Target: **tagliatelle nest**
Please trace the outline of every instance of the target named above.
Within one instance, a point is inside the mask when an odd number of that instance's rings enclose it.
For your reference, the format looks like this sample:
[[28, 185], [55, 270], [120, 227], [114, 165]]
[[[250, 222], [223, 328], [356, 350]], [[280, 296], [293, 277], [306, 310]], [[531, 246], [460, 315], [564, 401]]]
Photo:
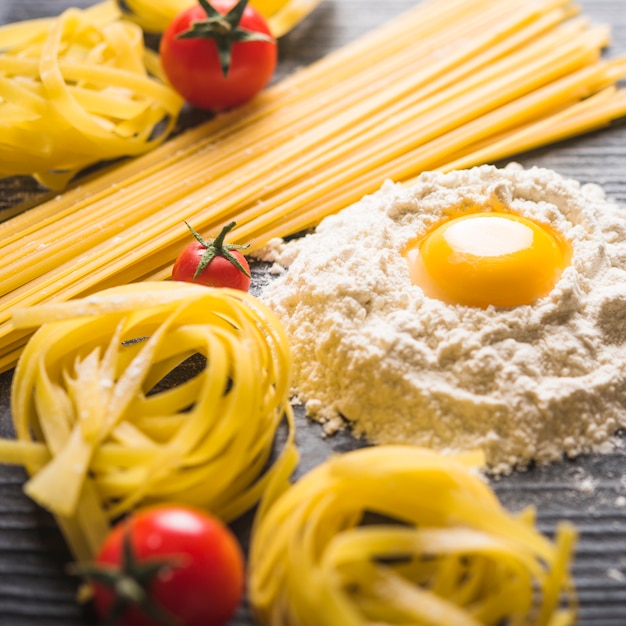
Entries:
[[430, 626], [529, 625], [563, 626], [574, 623], [575, 611], [569, 568], [576, 533], [570, 525], [560, 525], [554, 545], [534, 528], [531, 510], [516, 518], [504, 510], [490, 488], [474, 471], [478, 458], [445, 456], [425, 449], [408, 446], [380, 446], [342, 454], [314, 469], [260, 513], [252, 538], [249, 587], [252, 605], [260, 624], [275, 626], [335, 626], [426, 625]]
[[25, 21], [0, 27], [0, 176], [31, 175], [47, 187], [61, 190], [80, 169], [101, 161], [145, 153], [160, 144], [172, 131], [183, 103], [182, 99], [163, 79], [157, 54], [144, 47], [143, 32], [137, 25], [119, 19], [119, 13], [112, 5], [102, 4], [83, 11], [72, 7], [57, 17]]
[[[256, 504], [271, 480], [287, 480], [298, 458], [293, 441], [293, 418], [289, 401], [290, 352], [284, 333], [271, 312], [254, 297], [244, 292], [171, 282], [147, 283], [110, 289], [80, 300], [17, 310], [13, 318], [18, 328], [41, 326], [28, 343], [16, 369], [12, 393], [12, 410], [18, 442], [0, 441], [0, 459], [8, 463], [21, 460], [32, 477], [25, 485], [26, 493], [56, 516], [77, 558], [91, 558], [106, 533], [111, 520], [140, 504], [171, 501], [203, 507], [229, 522]], [[193, 356], [207, 359], [188, 376], [171, 383], [171, 373]], [[277, 429], [285, 417], [290, 428], [282, 454], [271, 459]]]

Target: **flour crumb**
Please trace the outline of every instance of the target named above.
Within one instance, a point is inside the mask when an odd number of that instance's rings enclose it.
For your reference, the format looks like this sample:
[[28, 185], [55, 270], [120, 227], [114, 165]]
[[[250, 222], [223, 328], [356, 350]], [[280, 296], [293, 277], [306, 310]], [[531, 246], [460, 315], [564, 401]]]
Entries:
[[324, 424], [323, 430], [325, 436], [332, 435], [342, 430], [345, 425], [344, 421], [341, 417], [336, 417], [328, 419]]
[[[261, 296], [282, 321], [290, 337], [294, 359], [295, 393], [304, 400], [308, 416], [334, 430], [339, 425], [374, 444], [412, 443], [447, 452], [482, 449], [493, 475], [508, 473], [514, 468], [612, 448], [614, 433], [626, 423], [626, 212], [608, 201], [599, 185], [582, 185], [543, 168], [524, 169], [516, 164], [501, 169], [485, 166], [447, 173], [424, 172], [410, 189], [387, 180], [379, 191], [323, 220], [314, 233], [274, 247], [272, 261], [289, 270], [265, 287]], [[408, 245], [451, 214], [490, 209], [496, 205], [557, 230], [571, 247], [573, 257], [550, 294], [527, 306], [482, 309], [448, 304], [425, 296], [423, 290], [411, 283], [403, 252]]]
[[582, 481], [577, 485], [578, 490], [583, 493], [588, 494], [594, 494], [596, 487], [596, 483], [593, 479], [588, 477]]
[[620, 570], [616, 568], [609, 568], [607, 571], [607, 576], [612, 579], [619, 582], [626, 582], [626, 575]]

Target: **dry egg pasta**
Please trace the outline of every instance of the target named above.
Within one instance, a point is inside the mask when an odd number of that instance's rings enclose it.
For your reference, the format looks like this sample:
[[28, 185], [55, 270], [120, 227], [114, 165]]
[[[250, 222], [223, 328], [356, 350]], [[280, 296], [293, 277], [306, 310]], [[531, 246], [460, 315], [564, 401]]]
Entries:
[[249, 591], [252, 607], [261, 626], [345, 626], [390, 625], [469, 626], [511, 624], [564, 626], [575, 622], [575, 600], [569, 570], [576, 533], [567, 523], [558, 527], [554, 544], [534, 529], [532, 510], [516, 518], [505, 511], [474, 469], [480, 459], [473, 455], [455, 458], [411, 446], [382, 446], [358, 450], [337, 456], [310, 471], [278, 499], [260, 512], [254, 526], [251, 546]]
[[89, 10], [69, 9], [57, 18], [34, 20], [0, 27], [0, 176], [33, 175], [45, 186], [56, 189], [63, 188], [78, 171], [99, 161], [142, 154], [160, 144], [172, 130], [183, 102], [176, 92], [148, 70], [160, 74], [159, 64], [144, 47], [142, 31], [137, 25], [116, 18], [117, 12], [111, 7], [102, 6]]
[[[324, 220], [313, 235], [291, 242], [277, 259], [290, 269], [261, 295], [284, 323], [293, 345], [295, 390], [312, 418], [325, 423], [328, 432], [349, 423], [356, 435], [378, 444], [411, 443], [448, 451], [483, 449], [490, 470], [500, 474], [535, 461], [548, 462], [585, 452], [606, 450], [615, 431], [626, 424], [626, 344], [622, 325], [626, 311], [626, 212], [607, 201], [598, 185], [582, 185], [547, 169], [513, 166], [501, 169], [485, 166], [446, 173], [424, 173], [409, 187], [387, 182], [380, 191]], [[412, 282], [408, 251], [417, 244], [435, 290]], [[521, 238], [522, 244], [516, 252], [512, 232]], [[493, 233], [485, 224], [497, 222]], [[543, 271], [538, 288], [532, 284]], [[543, 232], [540, 246], [535, 232]]]
[[[141, 503], [176, 501], [203, 507], [230, 521], [252, 507], [272, 480], [287, 480], [298, 457], [293, 442], [293, 418], [288, 400], [290, 363], [289, 346], [278, 321], [256, 298], [241, 291], [213, 289], [182, 283], [167, 282], [137, 284], [103, 291], [82, 300], [14, 311], [17, 327], [38, 326], [16, 369], [12, 392], [12, 413], [18, 441], [0, 441], [0, 457], [5, 462], [22, 462], [32, 476], [25, 486], [26, 494], [55, 514], [77, 558], [92, 558], [110, 521]], [[281, 455], [272, 458], [277, 428], [286, 419], [288, 432]], [[168, 383], [180, 365], [201, 357], [205, 360], [189, 367], [186, 375]]]

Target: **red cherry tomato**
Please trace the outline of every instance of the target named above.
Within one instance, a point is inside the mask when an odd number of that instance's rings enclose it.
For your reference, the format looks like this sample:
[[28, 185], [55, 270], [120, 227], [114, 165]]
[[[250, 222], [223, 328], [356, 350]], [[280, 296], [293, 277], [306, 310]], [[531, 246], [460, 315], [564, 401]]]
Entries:
[[193, 282], [212, 287], [224, 287], [248, 291], [251, 281], [249, 264], [240, 250], [244, 249], [248, 246], [223, 243], [225, 235], [235, 226], [235, 221], [225, 226], [216, 238], [204, 240], [188, 223], [187, 225], [196, 240], [186, 246], [177, 258], [172, 269], [172, 279], [176, 281]]
[[[181, 13], [173, 20], [162, 36], [160, 47], [161, 64], [167, 77], [172, 85], [187, 102], [196, 107], [212, 111], [234, 108], [248, 101], [266, 86], [274, 72], [277, 60], [277, 48], [276, 43], [263, 16], [250, 6], [246, 6], [235, 32], [242, 30], [258, 34], [267, 38], [263, 40], [242, 41], [248, 35], [235, 35], [230, 50], [230, 63], [225, 76], [218, 51], [219, 34], [215, 39], [198, 36], [181, 38], [181, 34], [186, 33], [193, 28], [194, 22], [199, 23], [207, 20], [207, 11], [202, 5], [195, 5]], [[236, 4], [233, 0], [216, 0], [209, 6], [225, 17]]]
[[201, 511], [186, 506], [162, 505], [140, 510], [112, 529], [104, 542], [93, 567], [102, 571], [123, 573], [130, 577], [119, 587], [133, 588], [129, 580], [141, 581], [142, 569], [152, 571], [144, 580], [147, 609], [130, 602], [124, 604], [123, 591], [116, 592], [96, 576], [89, 576], [92, 582], [96, 611], [106, 620], [117, 610], [114, 626], [154, 626], [171, 623], [181, 626], [222, 626], [230, 620], [242, 599], [244, 584], [244, 562], [242, 552], [234, 535], [221, 521]]

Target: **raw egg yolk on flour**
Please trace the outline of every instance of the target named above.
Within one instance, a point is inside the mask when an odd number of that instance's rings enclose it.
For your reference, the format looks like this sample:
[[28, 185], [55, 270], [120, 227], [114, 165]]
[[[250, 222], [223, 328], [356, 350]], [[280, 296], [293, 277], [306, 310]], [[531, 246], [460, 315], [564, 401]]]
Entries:
[[551, 229], [518, 215], [507, 213], [482, 212], [464, 215], [441, 223], [405, 251], [412, 283], [422, 288], [426, 295], [449, 303], [483, 308], [490, 305], [508, 307], [529, 304], [550, 293], [570, 259], [570, 252], [565, 241]]

